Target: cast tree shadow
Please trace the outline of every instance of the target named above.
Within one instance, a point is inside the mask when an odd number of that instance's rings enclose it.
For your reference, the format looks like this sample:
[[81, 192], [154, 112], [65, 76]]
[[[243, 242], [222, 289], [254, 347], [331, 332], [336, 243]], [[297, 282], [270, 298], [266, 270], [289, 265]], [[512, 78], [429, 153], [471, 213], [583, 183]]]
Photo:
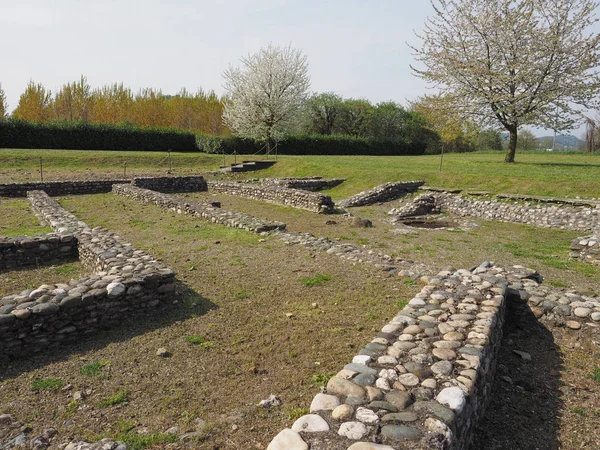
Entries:
[[151, 310], [147, 313], [133, 314], [124, 313], [124, 319], [115, 327], [99, 330], [95, 333], [84, 337], [79, 337], [72, 342], [64, 343], [55, 348], [45, 349], [39, 352], [0, 360], [0, 382], [7, 379], [15, 378], [22, 374], [41, 368], [52, 363], [69, 359], [74, 354], [84, 354], [88, 352], [101, 349], [112, 343], [128, 341], [136, 336], [158, 329], [169, 327], [176, 322], [203, 315], [214, 309], [217, 309], [217, 305], [203, 297], [191, 288], [177, 280], [177, 290], [176, 299], [178, 303]]
[[[561, 447], [558, 438], [559, 419], [562, 406], [560, 373], [563, 367], [562, 356], [559, 346], [555, 343], [552, 332], [534, 317], [530, 309], [525, 305], [511, 305], [508, 310], [498, 361], [497, 371], [492, 385], [491, 398], [484, 417], [475, 431], [474, 438], [469, 450], [557, 450]], [[525, 352], [532, 356], [530, 361], [516, 354], [513, 350]]]

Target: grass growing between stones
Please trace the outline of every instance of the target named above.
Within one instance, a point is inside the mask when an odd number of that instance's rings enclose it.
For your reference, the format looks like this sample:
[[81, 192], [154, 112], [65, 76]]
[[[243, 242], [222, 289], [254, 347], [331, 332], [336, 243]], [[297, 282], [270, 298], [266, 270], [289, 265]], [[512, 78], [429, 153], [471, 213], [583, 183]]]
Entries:
[[[182, 432], [196, 430], [196, 419], [210, 420], [215, 425], [203, 431], [199, 442], [175, 444], [174, 448], [265, 448], [271, 438], [305, 412], [320, 384], [343, 367], [420, 288], [418, 280], [393, 276], [367, 265], [353, 265], [334, 256], [284, 244], [279, 240], [216, 225], [109, 194], [58, 199], [64, 206], [92, 226], [102, 225], [174, 269], [178, 275], [178, 303], [154, 317], [124, 318], [123, 326], [80, 342], [12, 363], [1, 373], [0, 392], [1, 403], [19, 402], [8, 410], [21, 418], [31, 418], [32, 429], [56, 426], [61, 435], [112, 437], [117, 435], [162, 436], [167, 429], [177, 425]], [[467, 268], [488, 259], [505, 265], [520, 264], [536, 268], [556, 285], [597, 292], [600, 267], [580, 265], [569, 260], [569, 242], [580, 233], [532, 228], [525, 226], [482, 221], [472, 231], [430, 230], [415, 229], [413, 234], [399, 234], [387, 220], [387, 211], [398, 203], [354, 209], [353, 214], [373, 220], [374, 228], [354, 228], [339, 215], [324, 216], [246, 199], [203, 193], [182, 195], [191, 200], [221, 200], [224, 208], [287, 222], [289, 231], [304, 231], [392, 255], [426, 263], [435, 268]], [[598, 439], [593, 403], [599, 399], [600, 386], [590, 376], [597, 367], [597, 350], [587, 345], [579, 352], [575, 333], [555, 336], [566, 356], [561, 379], [577, 387], [559, 412], [565, 420], [559, 424], [563, 449], [573, 450]], [[75, 408], [69, 391], [26, 393], [33, 378], [59, 378], [76, 389], [93, 391]], [[110, 361], [110, 368], [99, 376], [81, 375], [82, 357], [91, 362]], [[283, 406], [266, 410], [255, 405], [273, 393], [282, 399]], [[101, 407], [109, 393], [128, 392], [127, 402]], [[302, 279], [314, 279], [318, 273], [332, 278], [315, 287], [303, 286]], [[168, 348], [171, 358], [160, 358], [155, 355], [158, 347]], [[126, 431], [114, 428], [120, 422], [132, 423]], [[578, 406], [588, 414], [584, 419], [572, 410]], [[203, 341], [196, 345], [187, 339], [199, 336]], [[75, 424], [68, 428], [63, 425], [67, 416]], [[204, 343], [215, 343], [211, 349], [198, 348]], [[586, 343], [598, 338], [586, 336]], [[519, 423], [528, 423], [520, 415]]]
[[0, 216], [2, 219], [0, 222], [0, 236], [16, 237], [17, 236], [33, 236], [33, 235], [50, 233], [52, 230], [48, 227], [40, 225], [39, 221], [32, 211], [27, 201], [23, 199], [16, 200], [10, 199], [2, 199], [0, 202]]
[[[178, 303], [154, 316], [129, 319], [125, 313], [123, 326], [71, 345], [10, 363], [0, 383], [1, 404], [18, 400], [19, 406], [10, 410], [20, 417], [32, 417], [31, 426], [36, 430], [55, 425], [61, 435], [111, 437], [116, 435], [115, 424], [122, 420], [132, 422], [131, 434], [147, 428], [149, 434], [160, 434], [177, 425], [181, 433], [196, 430], [195, 420], [199, 418], [215, 424], [204, 431], [199, 443], [177, 444], [176, 448], [226, 448], [234, 444], [239, 448], [266, 447], [270, 438], [292, 423], [288, 416], [292, 410], [306, 408], [317, 390], [313, 375], [335, 373], [398, 312], [397, 300], [411, 298], [420, 287], [405, 285], [397, 278], [368, 266], [349, 264], [332, 255], [312, 252], [302, 247], [287, 246], [277, 239], [215, 225], [165, 210], [107, 194], [108, 195], [60, 197], [59, 202], [91, 226], [102, 225], [174, 269], [178, 275]], [[23, 385], [30, 383], [31, 377], [60, 378], [73, 387], [71, 391], [57, 391], [51, 395], [23, 396]], [[104, 366], [100, 376], [81, 375], [82, 366], [101, 361], [110, 361], [110, 370]], [[129, 401], [112, 407], [99, 407], [109, 394], [127, 391]], [[332, 280], [315, 287], [304, 287], [299, 279], [327, 274]], [[282, 406], [266, 410], [255, 405], [273, 393], [282, 399]], [[73, 391], [92, 391], [77, 407], [70, 406]], [[214, 347], [206, 348], [187, 342], [189, 336], [199, 336]], [[164, 346], [172, 356], [160, 359], [155, 353]], [[367, 320], [366, 313], [377, 314], [378, 320]], [[75, 424], [69, 428], [63, 426], [67, 417]], [[300, 218], [311, 217], [312, 213], [300, 213]]]
[[48, 284], [65, 283], [72, 279], [77, 279], [84, 275], [86, 271], [78, 260], [73, 262], [56, 263], [51, 266], [35, 268], [24, 267], [17, 270], [13, 270], [0, 273], [0, 297], [13, 294], [17, 294], [26, 289], [34, 289], [43, 284]]

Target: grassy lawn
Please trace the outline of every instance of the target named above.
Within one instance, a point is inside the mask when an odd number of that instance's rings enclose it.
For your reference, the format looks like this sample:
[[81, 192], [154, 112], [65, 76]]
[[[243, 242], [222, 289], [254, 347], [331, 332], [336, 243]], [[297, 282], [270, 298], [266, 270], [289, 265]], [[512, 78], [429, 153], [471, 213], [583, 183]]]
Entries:
[[[561, 197], [600, 197], [600, 155], [537, 152], [519, 153], [515, 164], [504, 164], [502, 152], [493, 153], [448, 154], [444, 156], [443, 171], [439, 171], [439, 155], [427, 156], [376, 157], [372, 156], [280, 156], [277, 164], [268, 170], [243, 175], [243, 177], [319, 176], [347, 178], [347, 181], [329, 192], [334, 198], [339, 199], [389, 181], [422, 179], [432, 186], [478, 190], [486, 190], [493, 193], [514, 193]], [[90, 178], [114, 177], [123, 176], [123, 163], [127, 161], [127, 176], [164, 174], [168, 168], [167, 154], [163, 152], [140, 152], [0, 149], [0, 182], [39, 180], [39, 158], [43, 157], [45, 179]], [[221, 156], [198, 153], [172, 153], [173, 173], [181, 175], [215, 170], [224, 163]], [[232, 163], [233, 159], [229, 157], [226, 164]]]

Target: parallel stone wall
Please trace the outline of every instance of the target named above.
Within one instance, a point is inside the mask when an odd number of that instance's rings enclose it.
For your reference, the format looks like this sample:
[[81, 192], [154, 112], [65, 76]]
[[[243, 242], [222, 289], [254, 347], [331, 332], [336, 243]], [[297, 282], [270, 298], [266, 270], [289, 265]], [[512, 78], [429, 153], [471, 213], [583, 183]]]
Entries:
[[0, 184], [0, 197], [25, 197], [28, 191], [41, 190], [52, 196], [106, 193], [111, 192], [112, 186], [116, 184], [131, 183], [137, 186], [157, 190], [163, 192], [184, 192], [207, 191], [207, 186], [205, 180], [200, 176], [183, 176], [181, 177], [140, 177], [129, 179], [93, 180], [71, 181], [58, 181]]
[[318, 213], [330, 213], [334, 211], [335, 207], [331, 197], [323, 194], [301, 190], [278, 187], [261, 186], [248, 183], [225, 182], [219, 181], [208, 181], [208, 188], [213, 191], [250, 198], [306, 210]]
[[511, 201], [501, 201], [471, 198], [464, 196], [445, 193], [435, 193], [437, 203], [443, 211], [462, 216], [476, 217], [488, 220], [495, 220], [516, 223], [522, 223], [540, 227], [562, 229], [577, 231], [593, 231], [600, 230], [600, 207], [572, 206], [567, 204], [547, 206], [536, 202], [525, 202], [519, 203]]
[[74, 235], [70, 234], [63, 235], [53, 233], [49, 234], [28, 237], [20, 237], [12, 238], [0, 236], [0, 271], [10, 270], [24, 266], [37, 266], [77, 258], [78, 254], [78, 242]]
[[190, 202], [185, 199], [129, 185], [114, 185], [113, 192], [118, 195], [146, 203], [154, 204], [160, 207], [172, 210], [181, 213], [194, 216], [215, 223], [235, 228], [239, 228], [258, 233], [276, 230], [281, 230], [285, 229], [285, 223], [279, 222], [269, 221], [265, 219], [260, 219], [246, 214], [224, 210], [209, 203], [195, 202]]
[[318, 191], [332, 188], [340, 184], [346, 180], [344, 179], [325, 179], [321, 177], [311, 177], [307, 178], [262, 178], [260, 181], [263, 186], [276, 187], [280, 187], [310, 191]]
[[381, 185], [369, 190], [361, 192], [339, 203], [339, 206], [346, 208], [349, 207], [355, 207], [368, 205], [380, 202], [390, 201], [412, 192], [415, 192], [418, 188], [424, 184], [424, 181], [409, 181], [405, 182], [391, 182]]
[[94, 272], [91, 276], [61, 284], [43, 285], [33, 290], [27, 290], [0, 299], [0, 355], [15, 355], [26, 356], [30, 353], [57, 346], [75, 340], [80, 336], [89, 334], [118, 324], [123, 316], [139, 313], [172, 302], [175, 290], [174, 272], [114, 234], [102, 228], [92, 228], [67, 211], [42, 191], [28, 192], [28, 198], [37, 216], [59, 233], [73, 235], [77, 238], [80, 259], [84, 266]]

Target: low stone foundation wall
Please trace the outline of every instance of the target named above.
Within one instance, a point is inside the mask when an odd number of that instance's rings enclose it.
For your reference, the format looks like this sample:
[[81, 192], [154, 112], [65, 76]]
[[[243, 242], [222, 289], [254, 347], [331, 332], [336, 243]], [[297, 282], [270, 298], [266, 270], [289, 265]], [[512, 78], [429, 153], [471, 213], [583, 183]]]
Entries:
[[208, 181], [209, 190], [220, 192], [230, 195], [235, 195], [255, 199], [319, 213], [330, 213], [334, 211], [335, 207], [331, 197], [318, 193], [280, 187], [261, 186], [248, 183], [225, 182], [219, 181]]
[[[563, 199], [560, 204], [542, 204], [538, 201], [518, 202], [508, 200], [502, 201], [488, 199], [476, 198], [466, 195], [458, 195], [446, 192], [430, 191], [432, 193], [420, 195], [410, 203], [399, 208], [393, 209], [388, 213], [400, 219], [423, 203], [431, 206], [431, 198], [435, 203], [429, 210], [435, 209], [463, 217], [470, 217], [514, 223], [522, 223], [538, 227], [570, 230], [577, 231], [595, 231], [600, 230], [600, 207], [592, 207], [593, 203], [581, 202], [577, 206]], [[428, 214], [427, 209], [419, 209], [420, 214]]]
[[390, 201], [412, 192], [415, 192], [418, 188], [424, 184], [424, 181], [409, 181], [405, 182], [392, 182], [381, 185], [369, 190], [361, 192], [339, 203], [342, 208], [355, 207], [368, 205], [380, 202]]
[[285, 223], [279, 222], [269, 221], [265, 219], [260, 219], [246, 214], [224, 210], [208, 203], [194, 202], [190, 202], [185, 199], [129, 185], [114, 185], [113, 192], [117, 195], [129, 198], [146, 203], [154, 204], [160, 207], [170, 209], [176, 212], [194, 216], [215, 223], [235, 228], [239, 228], [258, 233], [276, 230], [281, 230], [285, 229]]
[[24, 266], [37, 266], [77, 258], [78, 254], [78, 242], [74, 235], [70, 234], [61, 235], [52, 233], [50, 234], [27, 237], [10, 238], [0, 236], [0, 271], [10, 270]]
[[33, 290], [27, 290], [0, 299], [0, 355], [26, 356], [30, 353], [58, 346], [65, 342], [73, 341], [80, 337], [118, 324], [125, 315], [136, 314], [172, 302], [175, 290], [174, 272], [114, 234], [102, 228], [91, 228], [66, 210], [42, 191], [28, 192], [28, 198], [36, 215], [59, 233], [73, 234], [77, 239], [80, 259], [83, 265], [94, 272], [91, 276], [61, 284], [43, 285]]
[[131, 179], [126, 179], [67, 181], [58, 181], [0, 184], [0, 197], [25, 197], [28, 191], [41, 190], [52, 196], [87, 194], [107, 193], [111, 191], [113, 184], [131, 183], [137, 186], [157, 190], [163, 192], [187, 192], [206, 191], [207, 187], [206, 182], [202, 176], [183, 176], [181, 177], [139, 177]]
[[567, 204], [547, 206], [534, 202], [528, 202], [518, 203], [509, 201], [505, 202], [470, 198], [464, 196], [445, 193], [434, 194], [438, 205], [443, 211], [462, 216], [476, 217], [488, 220], [495, 220], [516, 223], [522, 223], [540, 227], [562, 229], [578, 231], [592, 231], [600, 229], [600, 209], [583, 206], [571, 206]]
[[208, 187], [205, 179], [201, 176], [187, 176], [183, 177], [138, 177], [133, 179], [131, 184], [138, 187], [165, 193], [173, 193], [196, 192], [207, 191]]
[[261, 185], [271, 187], [279, 187], [304, 190], [309, 191], [318, 191], [332, 188], [344, 182], [346, 179], [324, 179], [321, 177], [311, 177], [307, 178], [261, 178]]
[[507, 304], [511, 303], [527, 305], [539, 320], [576, 330], [586, 321], [600, 322], [600, 300], [568, 291], [564, 291], [540, 285], [541, 278], [535, 271], [519, 266], [504, 268], [485, 262], [471, 270], [445, 271], [431, 277], [422, 277], [427, 284], [388, 325], [328, 382], [326, 391], [316, 395], [310, 406], [310, 414], [301, 417], [274, 438], [266, 450], [305, 450], [309, 449], [348, 450], [446, 449], [463, 450], [468, 448], [478, 422], [483, 416], [490, 397]]
[[574, 239], [571, 244], [571, 249], [572, 251], [571, 256], [582, 260], [589, 263], [600, 264], [600, 235], [593, 235], [591, 236], [587, 236]]

